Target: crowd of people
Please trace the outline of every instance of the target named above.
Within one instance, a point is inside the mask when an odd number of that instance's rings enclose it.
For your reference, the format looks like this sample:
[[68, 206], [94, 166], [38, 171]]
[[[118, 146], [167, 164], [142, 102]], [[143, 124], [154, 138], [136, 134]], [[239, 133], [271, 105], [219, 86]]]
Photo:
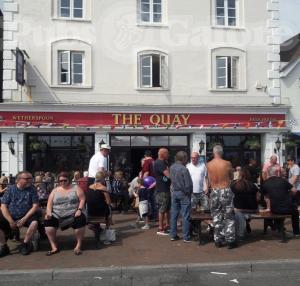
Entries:
[[293, 157], [288, 157], [285, 170], [278, 164], [276, 155], [272, 155], [269, 161], [265, 163], [261, 171], [253, 158], [245, 167], [238, 166], [234, 171], [230, 162], [223, 159], [223, 147], [217, 144], [213, 149], [213, 159], [207, 163], [201, 160], [198, 152], [191, 152], [190, 163], [186, 152], [180, 150], [175, 157], [175, 163], [168, 166], [169, 152], [167, 148], [160, 148], [155, 161], [149, 149], [141, 160], [141, 172], [129, 183], [126, 179], [122, 170], [117, 170], [113, 175], [108, 171], [107, 164], [110, 148], [107, 144], [102, 144], [99, 151], [91, 158], [88, 171], [81, 177], [80, 172], [74, 172], [72, 178], [68, 172], [61, 172], [55, 180], [49, 172], [38, 172], [33, 179], [31, 172], [25, 171], [19, 172], [16, 176], [14, 184], [8, 184], [8, 178], [1, 176], [0, 183], [1, 209], [0, 214], [0, 258], [10, 253], [7, 240], [14, 237], [21, 227], [28, 228], [20, 246], [20, 253], [27, 256], [32, 250], [39, 233], [47, 236], [51, 248], [46, 254], [50, 256], [60, 252], [56, 241], [57, 231], [73, 228], [76, 241], [74, 255], [81, 255], [86, 225], [99, 237], [102, 229], [99, 223], [88, 223], [88, 216], [105, 217], [106, 229], [113, 223], [112, 217], [113, 209], [126, 214], [131, 207], [138, 213], [137, 224], [144, 220], [143, 230], [147, 230], [158, 223], [157, 235], [169, 236], [171, 241], [179, 240], [178, 225], [182, 226], [182, 238], [185, 243], [190, 243], [193, 230], [190, 221], [191, 212], [200, 210], [211, 213], [212, 220], [207, 222], [208, 228], [214, 235], [214, 242], [216, 247], [226, 246], [230, 249], [237, 247], [238, 241], [243, 239], [251, 230], [250, 224], [251, 214], [261, 210], [278, 214], [290, 214], [292, 218], [293, 235], [299, 236], [300, 169]]

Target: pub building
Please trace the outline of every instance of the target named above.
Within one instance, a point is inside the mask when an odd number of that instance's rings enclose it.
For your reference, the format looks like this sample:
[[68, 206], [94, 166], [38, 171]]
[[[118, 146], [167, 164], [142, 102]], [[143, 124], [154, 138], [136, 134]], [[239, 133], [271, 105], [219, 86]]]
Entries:
[[160, 113], [84, 112], [56, 112], [48, 111], [42, 112], [0, 111], [0, 125], [3, 141], [8, 143], [2, 143], [1, 171], [10, 174], [16, 174], [20, 169], [25, 169], [31, 172], [42, 171], [50, 171], [56, 174], [62, 170], [72, 171], [77, 170], [84, 171], [88, 169], [89, 160], [99, 147], [99, 143], [108, 143], [112, 147], [109, 159], [109, 170], [114, 171], [122, 169], [128, 178], [132, 178], [137, 175], [140, 170], [141, 159], [144, 154], [145, 150], [151, 150], [155, 159], [159, 147], [166, 147], [170, 152], [170, 164], [174, 161], [175, 154], [179, 151], [185, 151], [189, 154], [193, 151], [199, 151], [202, 160], [208, 161], [212, 155], [212, 149], [215, 144], [221, 144], [224, 148], [225, 158], [231, 161], [234, 167], [246, 165], [250, 158], [255, 158], [260, 164], [275, 151], [281, 156], [283, 146], [277, 151], [276, 140], [282, 140], [282, 134], [287, 130], [285, 117], [285, 113], [229, 114], [169, 113]]
[[203, 1], [195, 0], [186, 5], [186, 1], [148, 0], [126, 1], [63, 1], [59, 0], [43, 1], [4, 0], [3, 77], [3, 91], [0, 106], [1, 160], [1, 173], [15, 175], [19, 170], [27, 169], [32, 172], [43, 170], [56, 173], [64, 169], [85, 171], [88, 167], [89, 159], [99, 148], [99, 143], [104, 142], [112, 146], [108, 166], [110, 170], [123, 169], [128, 177], [135, 177], [140, 169], [140, 161], [146, 149], [150, 149], [156, 158], [159, 147], [167, 147], [170, 151], [170, 163], [174, 160], [175, 153], [180, 150], [201, 152], [202, 160], [210, 160], [213, 144], [220, 143], [224, 146], [225, 156], [234, 166], [246, 164], [250, 157], [256, 158], [260, 165], [275, 152], [279, 155], [280, 163], [284, 160], [285, 148], [282, 135], [291, 129], [287, 123], [291, 103], [280, 87], [280, 45], [279, 41], [280, 7], [276, 0]]

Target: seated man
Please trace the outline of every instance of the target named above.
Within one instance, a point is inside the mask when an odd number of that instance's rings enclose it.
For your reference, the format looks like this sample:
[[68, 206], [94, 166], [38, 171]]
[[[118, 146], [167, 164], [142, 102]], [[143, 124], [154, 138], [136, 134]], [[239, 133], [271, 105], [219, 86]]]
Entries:
[[0, 218], [0, 258], [8, 254], [9, 254], [9, 249], [6, 243], [9, 235], [15, 230], [24, 226], [28, 228], [22, 244], [20, 250], [23, 255], [28, 255], [31, 251], [32, 246], [30, 242], [38, 227], [38, 217], [37, 213], [39, 205], [38, 204], [38, 196], [36, 191], [32, 184], [32, 175], [26, 171], [22, 171], [17, 174], [16, 179], [16, 185], [9, 186], [2, 199]]
[[292, 195], [296, 192], [295, 188], [285, 179], [281, 177], [281, 171], [275, 166], [270, 166], [267, 170], [267, 180], [264, 181], [262, 185], [262, 193], [266, 196], [267, 200], [267, 204], [268, 210], [275, 214], [292, 214], [292, 226], [294, 235], [297, 236], [300, 234], [299, 227], [299, 213], [297, 207], [294, 203]]

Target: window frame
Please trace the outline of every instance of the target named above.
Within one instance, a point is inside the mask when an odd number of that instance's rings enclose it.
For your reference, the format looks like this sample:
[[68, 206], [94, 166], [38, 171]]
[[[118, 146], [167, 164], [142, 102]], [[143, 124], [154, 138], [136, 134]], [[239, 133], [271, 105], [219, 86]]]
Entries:
[[[239, 78], [238, 77], [238, 73], [239, 57], [235, 56], [216, 56], [216, 88], [219, 89], [238, 89], [238, 82]], [[218, 64], [218, 60], [222, 60], [225, 59], [225, 85], [221, 86], [218, 85], [218, 78], [222, 78], [218, 76], [218, 69], [219, 71]], [[232, 63], [235, 63], [236, 70], [233, 69], [234, 64]]]
[[[137, 24], [143, 26], [166, 26], [167, 24], [167, 0], [160, 0], [161, 11], [158, 13], [154, 12], [154, 5], [156, 5], [157, 4], [153, 2], [156, 0], [137, 0]], [[146, 14], [142, 12], [142, 5], [144, 1], [149, 1], [149, 21], [144, 21], [142, 18], [142, 14]], [[156, 14], [160, 14], [160, 21], [154, 21], [154, 15]]]
[[[217, 4], [218, 0], [213, 0], [213, 4], [212, 11], [213, 11], [212, 15], [214, 20], [212, 21], [214, 26], [218, 28], [238, 29], [242, 23], [243, 17], [243, 5], [244, 1], [242, 0], [235, 0], [235, 25], [229, 25], [229, 18], [234, 18], [230, 16], [229, 15], [229, 10], [232, 9], [228, 7], [228, 1], [230, 0], [221, 0], [224, 1], [224, 6], [220, 7], [216, 5], [219, 5]], [[223, 17], [218, 15], [217, 9], [224, 7], [224, 24], [219, 24], [217, 19]]]
[[[243, 49], [235, 47], [226, 47], [226, 46], [214, 48], [210, 51], [210, 59], [211, 57], [210, 66], [210, 85], [209, 90], [213, 92], [215, 91], [222, 92], [230, 91], [243, 92], [247, 92], [247, 51]], [[220, 66], [218, 63], [218, 58], [226, 58], [226, 60], [231, 57], [231, 63], [230, 78], [231, 76], [230, 87], [228, 84], [228, 71], [229, 65], [227, 64], [225, 65], [226, 71], [221, 74], [226, 76], [226, 85], [224, 86], [218, 85], [218, 79], [219, 75], [218, 68]], [[235, 65], [236, 67], [235, 71], [234, 69]]]
[[[156, 90], [167, 90], [169, 87], [169, 77], [168, 60], [168, 56], [166, 53], [159, 51], [151, 50], [147, 50], [149, 51], [143, 51], [138, 53], [137, 58], [138, 56], [137, 63], [137, 72], [138, 70], [137, 79], [138, 77], [137, 85], [137, 89], [144, 89], [149, 90], [147, 89]], [[143, 85], [142, 58], [147, 58], [145, 57], [150, 57], [150, 81], [151, 85]], [[159, 56], [159, 86], [153, 86], [153, 56]]]
[[79, 10], [78, 8], [75, 8], [75, 3], [73, 3], [77, 0], [69, 0], [70, 2], [69, 11], [70, 9], [70, 16], [68, 17], [62, 16], [61, 13], [61, 4], [62, 0], [58, 0], [58, 6], [57, 4], [58, 9], [57, 14], [59, 18], [64, 19], [81, 20], [85, 18], [85, 0], [82, 0], [82, 8], [80, 10], [82, 10], [82, 17], [75, 17], [74, 14], [75, 10]]
[[[58, 83], [59, 85], [68, 86], [82, 86], [84, 85], [85, 65], [85, 52], [83, 51], [63, 50], [58, 50], [58, 69], [57, 73], [58, 77]], [[74, 71], [73, 73], [74, 67], [74, 62], [73, 57], [76, 53], [82, 55], [82, 74], [81, 72], [82, 78], [82, 82], [80, 83], [74, 83]], [[67, 54], [68, 56], [68, 60], [67, 65], [68, 63], [67, 79], [69, 79], [65, 82], [61, 81], [62, 70], [61, 65], [62, 65], [61, 56], [63, 54]]]

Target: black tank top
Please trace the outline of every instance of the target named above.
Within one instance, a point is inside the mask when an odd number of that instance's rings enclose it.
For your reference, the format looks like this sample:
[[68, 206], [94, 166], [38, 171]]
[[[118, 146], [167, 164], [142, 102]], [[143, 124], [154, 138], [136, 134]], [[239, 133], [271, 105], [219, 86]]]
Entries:
[[86, 194], [86, 198], [88, 215], [91, 216], [106, 216], [108, 212], [108, 206], [106, 202], [105, 201], [104, 191], [98, 190], [97, 189], [95, 190], [89, 188]]

